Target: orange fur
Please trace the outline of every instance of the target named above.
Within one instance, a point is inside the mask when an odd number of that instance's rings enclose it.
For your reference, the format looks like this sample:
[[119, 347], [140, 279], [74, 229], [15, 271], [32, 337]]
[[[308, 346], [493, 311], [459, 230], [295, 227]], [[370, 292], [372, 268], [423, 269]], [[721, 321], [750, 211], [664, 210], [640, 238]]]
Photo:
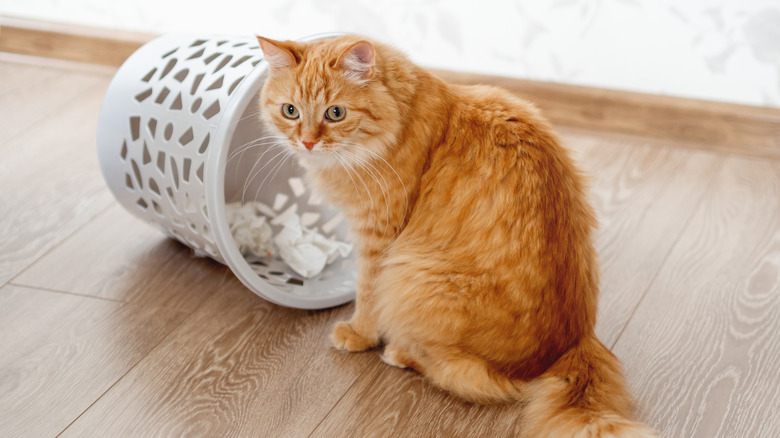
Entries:
[[[654, 436], [651, 430], [632, 420], [631, 402], [616, 358], [599, 342], [594, 333], [598, 287], [598, 269], [592, 239], [595, 217], [585, 198], [580, 175], [549, 125], [532, 105], [494, 87], [450, 85], [411, 63], [394, 48], [351, 35], [312, 43], [280, 42], [259, 38], [272, 66], [262, 93], [263, 119], [298, 153], [311, 185], [344, 209], [357, 236], [361, 259], [355, 315], [335, 327], [332, 338], [336, 348], [359, 352], [386, 343], [384, 359], [388, 363], [417, 370], [444, 389], [474, 402], [529, 401], [523, 415], [531, 436]], [[335, 123], [322, 116], [334, 104], [347, 109], [346, 118]], [[280, 109], [283, 104], [293, 104], [301, 113], [297, 119], [284, 118]], [[303, 142], [316, 143], [312, 150], [304, 149]]]

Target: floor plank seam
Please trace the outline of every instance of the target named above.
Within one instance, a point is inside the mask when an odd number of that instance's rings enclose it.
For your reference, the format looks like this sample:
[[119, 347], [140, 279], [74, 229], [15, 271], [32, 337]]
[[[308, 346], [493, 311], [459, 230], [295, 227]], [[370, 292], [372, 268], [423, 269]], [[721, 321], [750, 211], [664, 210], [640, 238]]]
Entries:
[[722, 154], [724, 155], [718, 162], [704, 187], [701, 194], [695, 203], [688, 216], [675, 237], [674, 242], [669, 248], [650, 279], [647, 284], [641, 296], [633, 308], [629, 317], [623, 325], [617, 336], [609, 348], [613, 350], [619, 341], [652, 287], [658, 276], [665, 266], [670, 256], [680, 240], [690, 225], [696, 213], [703, 203], [705, 198], [715, 183], [716, 177], [723, 167], [726, 160], [727, 156], [733, 154]]
[[371, 368], [372, 363], [370, 361], [363, 369], [355, 378], [351, 384], [346, 389], [336, 402], [333, 404], [329, 410], [322, 418], [312, 429], [309, 435], [307, 435], [307, 438], [311, 438], [314, 434], [330, 415], [357, 383], [362, 376]]
[[[88, 218], [71, 232], [63, 237], [49, 248], [44, 251], [34, 259], [29, 262], [26, 266], [15, 273], [5, 283], [0, 284], [0, 288], [6, 285], [11, 285], [36, 288], [36, 286], [32, 286], [15, 282], [15, 280], [24, 274], [29, 269], [39, 261], [58, 248], [68, 240], [94, 221], [98, 219], [101, 215], [106, 214], [116, 201], [113, 198], [108, 204], [95, 214]], [[69, 293], [65, 291], [49, 290], [53, 292]], [[80, 295], [76, 293], [72, 293], [75, 295]]]
[[72, 105], [74, 100], [75, 100], [80, 96], [91, 92], [97, 88], [106, 90], [105, 80], [101, 79], [95, 79], [95, 82], [97, 82], [83, 88], [80, 88], [69, 98], [60, 105], [42, 114], [28, 125], [18, 132], [10, 137], [4, 140], [5, 143], [9, 143], [13, 141], [18, 137], [25, 134], [28, 130], [32, 129], [37, 125], [45, 121], [50, 117], [59, 113], [62, 109]]
[[[21, 283], [17, 283], [12, 280], [3, 286], [11, 286], [21, 288], [37, 290], [39, 291], [66, 295], [84, 298], [96, 299], [98, 300], [121, 304], [133, 304], [126, 301], [114, 299], [93, 295], [69, 291], [59, 290], [51, 288], [25, 284]], [[170, 310], [180, 310], [178, 309], [167, 309]]]
[[5, 63], [31, 67], [56, 69], [91, 77], [107, 79], [111, 79], [116, 73], [119, 67], [109, 66], [76, 61], [21, 54], [9, 52], [0, 52], [0, 63]]
[[754, 159], [769, 160], [773, 162], [780, 162], [780, 156], [768, 154], [742, 152], [737, 149], [722, 149], [709, 147], [706, 143], [687, 141], [683, 139], [675, 139], [659, 137], [655, 137], [651, 134], [643, 135], [619, 132], [608, 130], [590, 129], [558, 123], [556, 126], [562, 132], [566, 132], [583, 135], [588, 135], [604, 137], [611, 141], [626, 142], [635, 142], [645, 144], [654, 147], [667, 147], [673, 149], [690, 151], [720, 156], [722, 157], [735, 156], [750, 159]]
[[59, 437], [64, 433], [96, 404], [140, 364], [163, 344], [168, 339], [204, 305], [204, 304], [210, 300], [208, 298], [204, 300], [190, 312], [177, 324], [170, 330], [171, 331], [152, 347], [135, 363], [102, 393], [85, 409], [56, 435], [55, 437]]

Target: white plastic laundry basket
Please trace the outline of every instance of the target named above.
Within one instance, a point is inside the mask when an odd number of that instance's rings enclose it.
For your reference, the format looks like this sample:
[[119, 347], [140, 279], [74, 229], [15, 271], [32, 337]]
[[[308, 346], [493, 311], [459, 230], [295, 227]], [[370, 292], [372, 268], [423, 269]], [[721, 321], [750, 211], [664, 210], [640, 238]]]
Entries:
[[257, 97], [264, 81], [267, 67], [256, 39], [252, 37], [207, 37], [169, 34], [149, 42], [132, 55], [119, 70], [108, 88], [100, 114], [97, 138], [99, 161], [109, 188], [127, 210], [193, 249], [199, 255], [206, 255], [227, 265], [246, 286], [261, 297], [280, 305], [310, 309], [336, 306], [354, 299], [356, 253], [332, 264], [312, 280], [300, 277], [278, 258], [270, 257], [249, 262], [242, 256], [230, 232], [225, 212], [226, 201], [260, 201], [283, 214], [293, 212], [299, 214], [306, 225], [317, 227], [336, 239], [347, 240], [348, 224], [338, 210], [310, 193], [302, 184], [302, 171], [293, 160], [282, 161], [278, 154], [270, 152], [263, 155], [265, 142], [251, 142], [267, 135], [260, 121]]

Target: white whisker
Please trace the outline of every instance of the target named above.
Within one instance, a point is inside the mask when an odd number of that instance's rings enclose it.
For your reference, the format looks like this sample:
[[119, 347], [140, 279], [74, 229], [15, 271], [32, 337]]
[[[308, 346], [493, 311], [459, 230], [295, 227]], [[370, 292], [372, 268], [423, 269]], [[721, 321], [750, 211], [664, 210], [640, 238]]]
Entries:
[[362, 197], [355, 181], [350, 170], [350, 167], [346, 161], [337, 151], [333, 151], [335, 156], [339, 162], [340, 166], [345, 170], [352, 183], [356, 193]]
[[259, 138], [250, 141], [242, 145], [237, 147], [228, 155], [227, 162], [229, 162], [238, 155], [243, 153], [252, 148], [262, 145], [270, 143], [278, 142], [280, 140], [284, 140], [287, 138], [280, 136], [267, 136]]
[[[343, 150], [341, 151], [345, 153], [355, 161], [367, 173], [372, 177], [379, 187], [385, 201], [386, 209], [386, 216], [384, 234], [386, 234], [391, 220], [390, 215], [390, 208], [388, 196], [389, 196], [389, 187], [386, 180], [379, 170], [375, 168], [372, 164], [362, 157], [349, 151]], [[377, 175], [385, 182], [384, 187], [377, 176]], [[375, 170], [378, 173], [374, 173]]]
[[343, 142], [342, 144], [356, 149], [363, 152], [370, 154], [370, 156], [377, 159], [391, 170], [401, 185], [404, 193], [405, 200], [404, 213], [404, 218], [408, 212], [409, 205], [409, 201], [408, 192], [402, 179], [398, 173], [388, 161], [378, 153], [369, 149], [366, 147], [356, 143], [352, 142]]
[[[374, 206], [373, 198], [369, 189], [358, 172], [356, 170], [355, 174], [365, 189], [370, 201], [371, 205], [371, 210], [373, 211], [375, 207]], [[346, 163], [344, 164], [347, 164], [346, 159], [343, 157], [338, 153], [334, 154]]]
[[[241, 203], [244, 204], [246, 192], [249, 186], [254, 179], [256, 177], [270, 164], [280, 156], [288, 152], [286, 149], [282, 149], [282, 151], [278, 153], [264, 164], [256, 171], [253, 169], [261, 162], [260, 158], [254, 166], [243, 188], [242, 193]], [[275, 163], [274, 166], [279, 163]]]
[[241, 121], [242, 121], [251, 117], [255, 117], [261, 114], [263, 111], [264, 110], [260, 109], [259, 110], [246, 114], [238, 120]]
[[[232, 152], [228, 157], [226, 164], [229, 165], [234, 158], [238, 157], [238, 161], [235, 166], [237, 170], [240, 166], [244, 153], [250, 149], [266, 146], [270, 145], [263, 154], [269, 150], [283, 145], [280, 140], [283, 138], [276, 139], [269, 136], [249, 142]], [[238, 172], [235, 172], [233, 184], [238, 184]]]
[[258, 187], [255, 193], [254, 199], [257, 199], [260, 192], [265, 183], [269, 178], [272, 180], [275, 178], [280, 169], [282, 169], [286, 161], [293, 155], [289, 149], [283, 150], [284, 155], [280, 161], [274, 165], [274, 167], [268, 172], [263, 180]]

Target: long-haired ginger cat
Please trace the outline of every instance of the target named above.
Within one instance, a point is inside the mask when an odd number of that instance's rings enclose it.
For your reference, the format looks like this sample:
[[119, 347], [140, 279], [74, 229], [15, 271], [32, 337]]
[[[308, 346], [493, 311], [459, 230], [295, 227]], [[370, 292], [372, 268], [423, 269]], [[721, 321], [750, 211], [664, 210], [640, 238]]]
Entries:
[[389, 364], [414, 369], [453, 394], [476, 403], [524, 401], [523, 419], [528, 436], [551, 437], [655, 436], [655, 432], [632, 419], [631, 400], [617, 359], [594, 335], [598, 288], [598, 268], [592, 240], [595, 217], [585, 198], [580, 175], [548, 124], [532, 105], [498, 88], [449, 85], [411, 62], [394, 48], [351, 35], [305, 43], [258, 38], [271, 70], [260, 97], [264, 121], [274, 133], [283, 136], [305, 166], [309, 183], [346, 212], [361, 254], [355, 313], [350, 321], [337, 324], [331, 336], [336, 349], [361, 351], [384, 345], [383, 360]]

